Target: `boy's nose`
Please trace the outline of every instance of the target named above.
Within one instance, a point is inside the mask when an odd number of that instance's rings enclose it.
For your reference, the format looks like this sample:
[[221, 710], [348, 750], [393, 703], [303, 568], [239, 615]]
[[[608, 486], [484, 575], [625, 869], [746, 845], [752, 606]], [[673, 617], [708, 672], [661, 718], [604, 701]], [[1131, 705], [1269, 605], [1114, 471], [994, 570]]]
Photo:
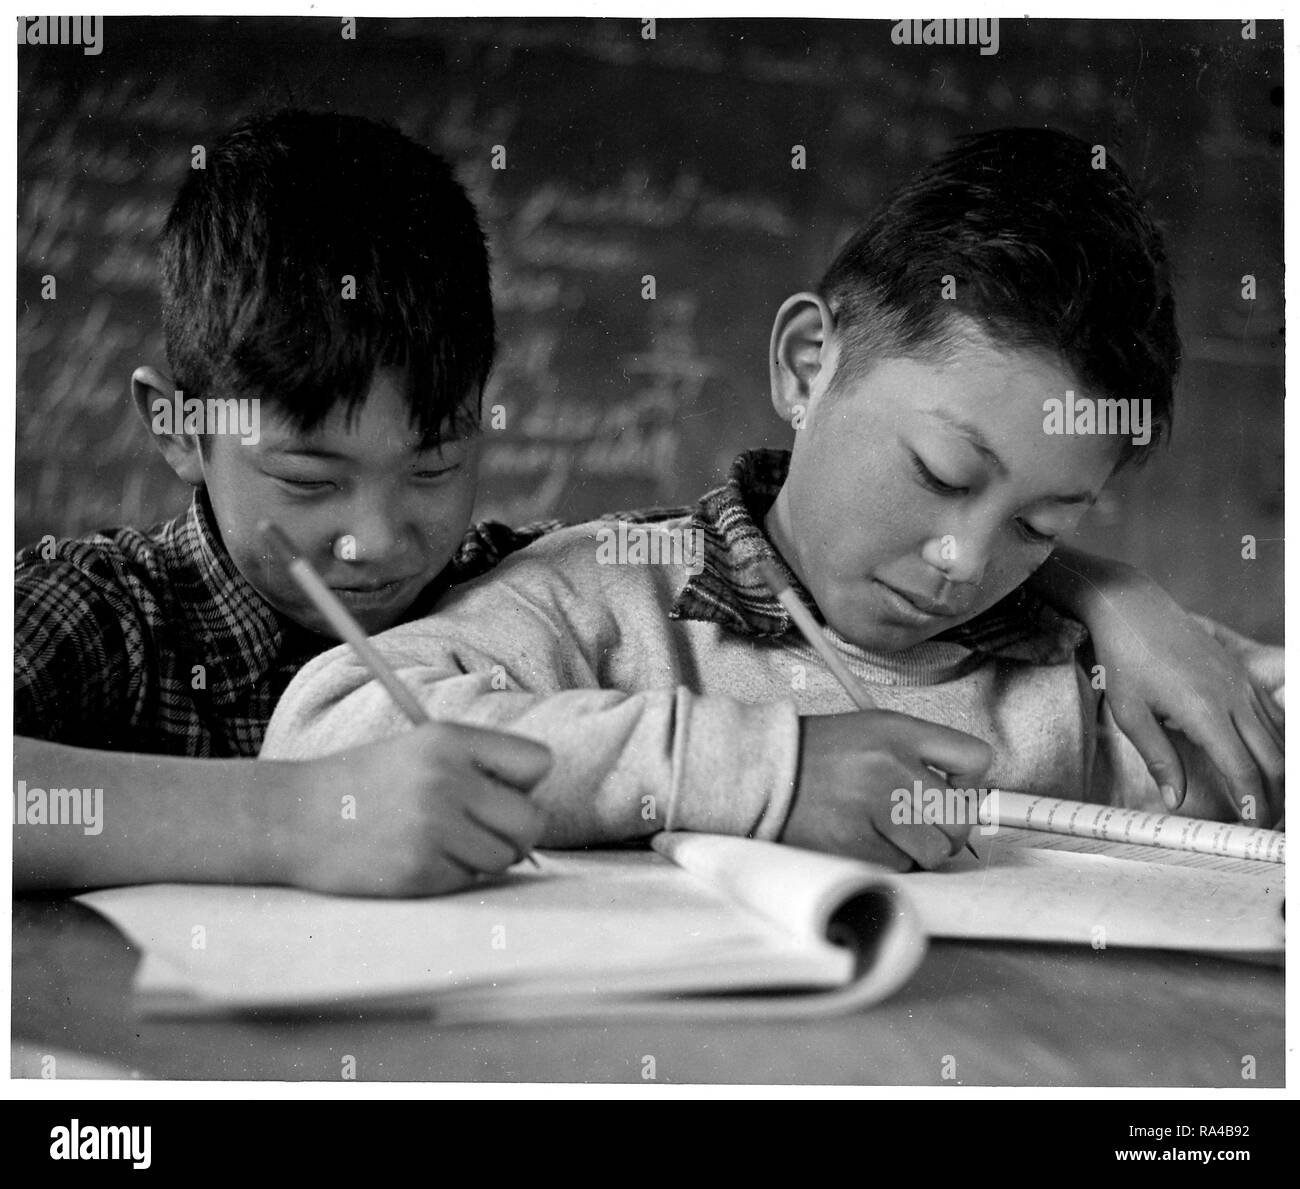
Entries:
[[336, 559], [347, 562], [382, 564], [407, 551], [410, 544], [398, 518], [381, 509], [357, 510], [346, 525], [340, 525], [333, 539], [332, 551]]
[[943, 573], [948, 581], [955, 584], [977, 584], [982, 580], [989, 556], [988, 542], [975, 533], [967, 531], [946, 533], [927, 542], [922, 551], [925, 560]]

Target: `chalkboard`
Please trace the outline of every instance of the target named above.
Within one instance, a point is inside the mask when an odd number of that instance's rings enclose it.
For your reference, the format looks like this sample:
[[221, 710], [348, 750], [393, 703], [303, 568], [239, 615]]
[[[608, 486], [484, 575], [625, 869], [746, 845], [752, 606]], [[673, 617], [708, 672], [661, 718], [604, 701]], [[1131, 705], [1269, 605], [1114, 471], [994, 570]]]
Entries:
[[[289, 103], [385, 118], [450, 158], [479, 206], [491, 238], [501, 352], [484, 404], [505, 410], [505, 427], [489, 432], [480, 512], [517, 522], [544, 515], [579, 519], [610, 508], [685, 501], [714, 484], [739, 448], [789, 442], [767, 401], [766, 349], [772, 316], [783, 297], [814, 282], [838, 246], [883, 192], [961, 133], [1006, 124], [1056, 125], [1106, 145], [1149, 190], [1173, 246], [1188, 359], [1173, 454], [1123, 482], [1091, 522], [1089, 542], [1144, 564], [1188, 602], [1274, 638], [1281, 633], [1281, 23], [1203, 22], [1002, 21], [996, 56], [969, 45], [895, 45], [889, 22], [730, 20], [395, 20], [176, 18], [106, 18], [99, 55], [68, 45], [20, 45], [16, 524], [18, 542], [121, 523], [151, 524], [185, 506], [186, 492], [161, 461], [129, 404], [128, 375], [141, 362], [164, 367], [154, 241], [196, 144], [208, 144], [248, 111]], [[1187, 519], [1196, 519], [1204, 564], [1188, 566]], [[1239, 538], [1249, 532], [1262, 541], [1253, 569], [1241, 565]], [[1257, 278], [1254, 300], [1241, 297], [1243, 274]]]

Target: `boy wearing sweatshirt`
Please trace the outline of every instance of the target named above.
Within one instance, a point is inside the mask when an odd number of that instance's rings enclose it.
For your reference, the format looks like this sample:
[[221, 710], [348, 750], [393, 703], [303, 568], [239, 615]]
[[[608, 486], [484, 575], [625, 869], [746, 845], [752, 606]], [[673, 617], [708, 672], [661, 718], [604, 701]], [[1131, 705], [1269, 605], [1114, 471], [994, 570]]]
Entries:
[[[384, 632], [376, 642], [436, 719], [507, 729], [547, 744], [555, 761], [529, 798], [546, 816], [541, 845], [576, 846], [638, 839], [663, 829], [729, 832], [844, 853], [898, 867], [938, 865], [962, 844], [966, 823], [898, 820], [894, 790], [946, 782], [1239, 816], [1267, 825], [1280, 813], [1281, 713], [1266, 696], [1280, 681], [1273, 653], [1214, 629], [1252, 679], [1233, 709], [1242, 749], [1259, 760], [1264, 797], [1245, 791], [1240, 762], [1212, 765], [1175, 735], [1175, 755], [1145, 741], [1141, 752], [1164, 777], [1157, 783], [1112, 723], [1096, 667], [1133, 627], [1118, 596], [1094, 605], [1089, 634], [1032, 593], [1062, 583], [1090, 584], [1089, 561], [1060, 546], [1115, 471], [1153, 447], [1168, 428], [1180, 351], [1161, 238], [1120, 169], [1093, 170], [1085, 143], [1052, 131], [1007, 130], [968, 138], [893, 197], [843, 250], [816, 290], [788, 298], [774, 320], [769, 358], [773, 406], [797, 428], [793, 451], [742, 453], [728, 481], [679, 519], [618, 529], [598, 522], [555, 532], [442, 603], [437, 615]], [[402, 717], [349, 651], [336, 649], [309, 663], [289, 687], [269, 726], [264, 756], [311, 756], [402, 732]], [[776, 561], [881, 709], [858, 712], [757, 575], [760, 559]], [[1154, 679], [1204, 632], [1180, 615], [1138, 641], [1153, 652]]]

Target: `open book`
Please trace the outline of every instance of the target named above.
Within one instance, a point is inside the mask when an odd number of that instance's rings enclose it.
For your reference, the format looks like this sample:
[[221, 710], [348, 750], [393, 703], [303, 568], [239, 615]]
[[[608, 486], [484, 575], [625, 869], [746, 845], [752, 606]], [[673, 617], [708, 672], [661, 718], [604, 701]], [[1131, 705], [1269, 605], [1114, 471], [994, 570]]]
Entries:
[[451, 895], [414, 901], [332, 897], [283, 888], [159, 885], [94, 892], [78, 898], [113, 922], [145, 953], [135, 979], [142, 1009], [153, 1015], [251, 1009], [431, 1008], [440, 1021], [476, 1021], [625, 1012], [638, 1004], [692, 1015], [721, 1010], [724, 992], [748, 997], [734, 1006], [765, 1014], [850, 1011], [886, 996], [906, 982], [923, 956], [925, 941], [917, 915], [879, 869], [775, 844], [711, 835], [676, 835], [658, 840], [654, 850], [537, 851], [538, 869], [520, 863], [498, 881]]
[[1282, 953], [1283, 864], [1002, 826], [992, 835], [971, 834], [981, 858], [963, 852], [941, 871], [898, 875], [861, 863], [771, 843], [704, 834], [661, 834], [650, 849], [539, 853], [539, 869], [519, 865], [501, 880], [446, 897], [404, 901], [332, 897], [282, 888], [158, 885], [93, 892], [78, 898], [117, 925], [145, 954], [135, 977], [142, 1010], [154, 1014], [303, 1010], [418, 1009], [445, 1023], [647, 1012], [657, 1015], [794, 1016], [849, 1012], [902, 988], [920, 962], [929, 936], [1203, 950], [1257, 959]]

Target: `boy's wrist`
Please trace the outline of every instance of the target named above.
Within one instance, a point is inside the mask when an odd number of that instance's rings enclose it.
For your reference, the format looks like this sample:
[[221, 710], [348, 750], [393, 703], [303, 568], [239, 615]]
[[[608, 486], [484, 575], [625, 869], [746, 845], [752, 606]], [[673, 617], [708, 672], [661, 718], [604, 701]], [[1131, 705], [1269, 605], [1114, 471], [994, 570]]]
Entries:
[[249, 859], [251, 882], [273, 885], [296, 885], [300, 878], [298, 864], [303, 835], [302, 827], [304, 803], [319, 786], [320, 775], [317, 761], [260, 760], [255, 763], [258, 776], [252, 783], [251, 823], [247, 834], [251, 840]]
[[1150, 581], [1140, 570], [1126, 563], [1059, 547], [1027, 582], [1029, 588], [1058, 609], [1085, 620], [1099, 608], [1099, 601]]

